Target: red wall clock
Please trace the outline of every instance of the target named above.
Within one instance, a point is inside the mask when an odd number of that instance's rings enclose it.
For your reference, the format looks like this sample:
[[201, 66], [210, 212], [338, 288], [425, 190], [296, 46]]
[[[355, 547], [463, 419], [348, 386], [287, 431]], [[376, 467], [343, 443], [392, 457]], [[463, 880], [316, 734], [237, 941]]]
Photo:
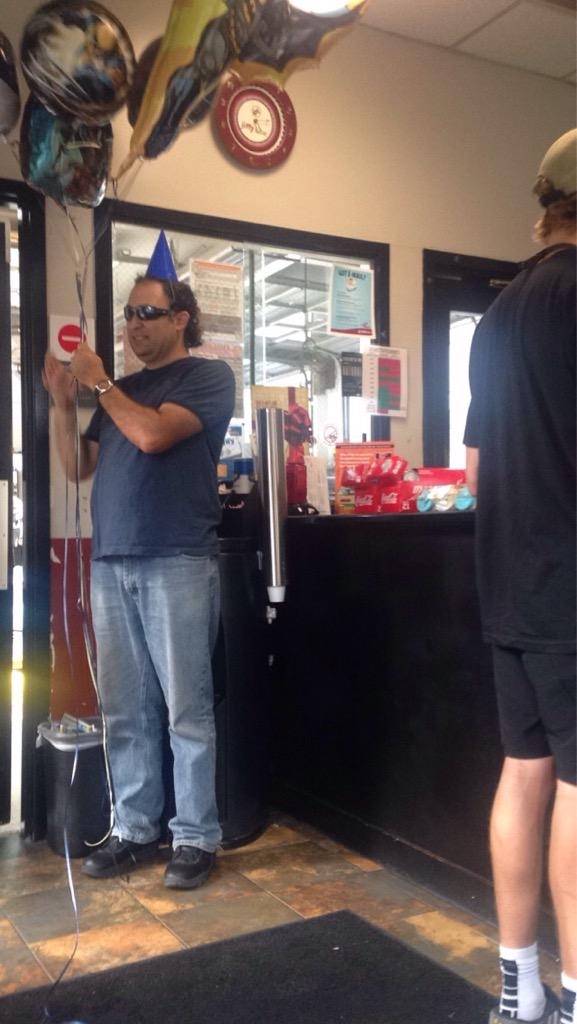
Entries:
[[256, 80], [248, 84], [232, 76], [223, 85], [216, 99], [213, 116], [215, 128], [226, 149], [234, 159], [246, 166], [257, 169], [267, 169], [277, 166], [287, 158], [293, 147], [296, 136], [296, 114], [290, 98], [284, 89], [272, 81]]

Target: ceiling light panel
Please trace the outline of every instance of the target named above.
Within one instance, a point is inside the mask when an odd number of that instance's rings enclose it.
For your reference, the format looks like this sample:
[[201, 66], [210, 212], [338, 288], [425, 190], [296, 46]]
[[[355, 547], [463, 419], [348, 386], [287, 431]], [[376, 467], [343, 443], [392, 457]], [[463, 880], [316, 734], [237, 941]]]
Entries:
[[511, 7], [511, 0], [419, 0], [370, 0], [362, 16], [363, 23], [384, 31], [441, 46], [451, 46], [497, 17]]
[[522, 2], [512, 9], [462, 42], [456, 49], [475, 56], [557, 78], [565, 78], [575, 70], [576, 61], [575, 38], [575, 16], [559, 7], [528, 2]]

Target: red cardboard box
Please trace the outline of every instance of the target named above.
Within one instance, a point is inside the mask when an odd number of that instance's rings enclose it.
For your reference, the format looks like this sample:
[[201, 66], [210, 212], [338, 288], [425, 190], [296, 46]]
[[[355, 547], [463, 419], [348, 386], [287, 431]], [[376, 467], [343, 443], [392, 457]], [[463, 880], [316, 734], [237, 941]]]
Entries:
[[363, 467], [365, 472], [378, 456], [383, 456], [394, 451], [394, 444], [389, 441], [355, 443], [343, 442], [337, 443], [335, 447], [335, 512], [343, 514], [355, 512], [355, 495], [351, 478], [357, 477], [357, 483], [361, 483]]
[[460, 485], [465, 482], [465, 469], [455, 469], [440, 467], [422, 467], [417, 470], [420, 482], [426, 487], [455, 484]]
[[393, 486], [385, 488], [381, 493], [380, 504], [380, 512], [385, 513], [417, 512], [417, 501], [418, 495], [424, 490], [424, 484], [419, 480], [402, 480]]

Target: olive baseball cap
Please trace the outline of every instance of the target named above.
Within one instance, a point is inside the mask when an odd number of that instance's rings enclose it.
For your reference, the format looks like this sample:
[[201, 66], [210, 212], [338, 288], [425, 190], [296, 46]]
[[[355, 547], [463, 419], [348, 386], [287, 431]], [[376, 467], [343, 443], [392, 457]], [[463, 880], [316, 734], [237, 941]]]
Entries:
[[572, 129], [561, 136], [549, 147], [542, 160], [538, 170], [538, 176], [533, 191], [539, 198], [539, 202], [546, 207], [560, 199], [569, 197], [577, 192], [577, 129]]

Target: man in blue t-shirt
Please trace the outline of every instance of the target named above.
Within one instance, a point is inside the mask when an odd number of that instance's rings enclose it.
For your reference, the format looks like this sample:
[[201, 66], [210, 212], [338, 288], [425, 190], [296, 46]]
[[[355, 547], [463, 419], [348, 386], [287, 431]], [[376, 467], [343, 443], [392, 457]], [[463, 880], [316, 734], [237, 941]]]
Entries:
[[[83, 862], [83, 873], [100, 879], [126, 872], [156, 855], [165, 796], [162, 776], [164, 736], [167, 724], [173, 758], [175, 813], [169, 823], [173, 849], [164, 882], [170, 888], [196, 888], [208, 878], [221, 837], [215, 794], [215, 733], [211, 660], [219, 619], [219, 584], [216, 531], [221, 516], [217, 490], [217, 464], [234, 403], [234, 377], [225, 361], [190, 357], [189, 348], [201, 345], [197, 302], [188, 284], [146, 276], [137, 279], [124, 310], [129, 343], [144, 369], [116, 382], [107, 377], [101, 358], [86, 344], [79, 345], [68, 369], [49, 353], [45, 359], [44, 382], [54, 401], [56, 442], [69, 479], [94, 477], [91, 502], [93, 529], [91, 575], [91, 610], [97, 646], [98, 691], [105, 722], [114, 800], [114, 823], [111, 836]], [[76, 381], [94, 391], [99, 404], [84, 435], [77, 440], [74, 427], [74, 393]]]

